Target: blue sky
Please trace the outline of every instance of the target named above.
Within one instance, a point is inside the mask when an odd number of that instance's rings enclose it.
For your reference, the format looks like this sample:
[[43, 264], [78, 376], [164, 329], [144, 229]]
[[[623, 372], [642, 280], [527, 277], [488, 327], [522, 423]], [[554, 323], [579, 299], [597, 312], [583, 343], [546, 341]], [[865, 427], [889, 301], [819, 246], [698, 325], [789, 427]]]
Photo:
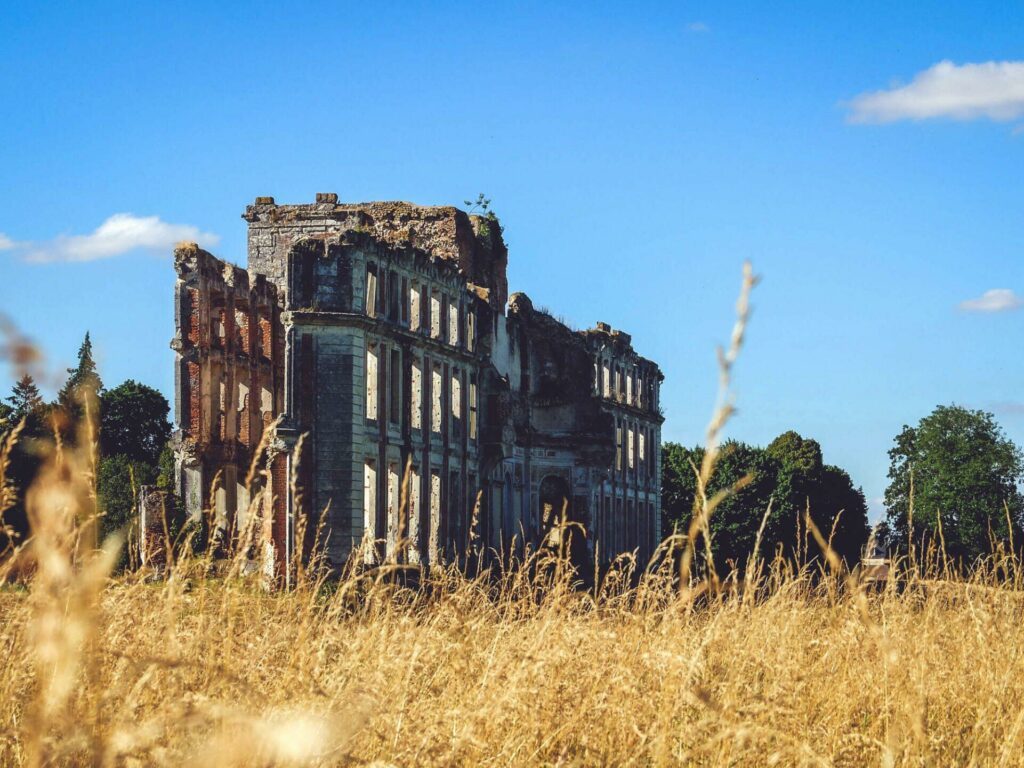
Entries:
[[747, 348], [737, 368], [734, 437], [762, 444], [789, 428], [820, 441], [827, 460], [846, 468], [871, 500], [882, 496], [892, 437], [941, 403], [991, 409], [1014, 440], [1024, 443], [1023, 296], [1024, 6], [1014, 3], [785, 3], [377, 4], [83, 3], [0, 3], [0, 104], [0, 309], [45, 350], [52, 369], [71, 365], [85, 329], [91, 330], [105, 383], [135, 378], [172, 394], [172, 270], [168, 243], [190, 234], [208, 242], [219, 256], [245, 263], [243, 207], [259, 194], [285, 202], [311, 201], [316, 191], [337, 191], [343, 200], [402, 199], [425, 204], [455, 204], [486, 191], [507, 230], [510, 284], [580, 327], [602, 320], [633, 333], [635, 346], [665, 370], [666, 438], [692, 444], [701, 439], [715, 392], [714, 346], [727, 338], [744, 258], [761, 274]]

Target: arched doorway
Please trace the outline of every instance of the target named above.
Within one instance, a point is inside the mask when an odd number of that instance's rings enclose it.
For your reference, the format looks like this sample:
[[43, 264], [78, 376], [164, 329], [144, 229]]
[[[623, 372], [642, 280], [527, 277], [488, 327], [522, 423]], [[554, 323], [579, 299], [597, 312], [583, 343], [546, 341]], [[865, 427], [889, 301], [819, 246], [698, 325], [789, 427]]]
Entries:
[[[575, 509], [568, 482], [565, 478], [555, 475], [544, 476], [539, 488], [538, 499], [538, 509], [542, 541], [542, 545], [565, 552], [580, 575], [585, 576], [588, 572], [588, 555], [586, 543], [586, 533], [581, 515], [582, 510]], [[566, 524], [564, 528], [559, 528], [564, 514]]]

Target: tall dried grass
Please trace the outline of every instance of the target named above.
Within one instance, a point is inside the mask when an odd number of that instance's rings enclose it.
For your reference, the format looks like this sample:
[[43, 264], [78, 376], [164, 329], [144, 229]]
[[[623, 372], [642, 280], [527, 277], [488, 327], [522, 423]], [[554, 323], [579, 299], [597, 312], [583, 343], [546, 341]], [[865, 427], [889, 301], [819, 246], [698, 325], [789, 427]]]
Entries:
[[[80, 447], [55, 451], [27, 497], [34, 534], [17, 559], [32, 561], [31, 578], [0, 588], [0, 647], [6, 660], [0, 675], [0, 763], [7, 765], [503, 765], [664, 764], [733, 765], [1016, 765], [1024, 763], [1024, 572], [1013, 554], [998, 552], [964, 578], [945, 569], [941, 551], [919, 552], [881, 592], [870, 592], [835, 559], [806, 563], [751, 561], [742, 580], [707, 569], [697, 543], [718, 499], [700, 494], [694, 528], [665, 546], [680, 551], [636, 573], [628, 557], [589, 590], [578, 589], [570, 567], [541, 567], [558, 553], [534, 555], [533, 566], [467, 576], [454, 568], [431, 570], [415, 590], [390, 577], [394, 566], [366, 570], [357, 559], [339, 582], [326, 583], [314, 568], [302, 572], [292, 590], [269, 593], [239, 567], [213, 577], [208, 561], [185, 556], [172, 564], [164, 580], [152, 581], [139, 574], [110, 577], [119, 541], [87, 546], [96, 518], [92, 448]], [[708, 432], [713, 447], [729, 415], [728, 374], [742, 341], [752, 277], [748, 270], [734, 342], [724, 354], [723, 396]], [[704, 488], [714, 461], [695, 470]], [[824, 549], [827, 538], [808, 525]]]

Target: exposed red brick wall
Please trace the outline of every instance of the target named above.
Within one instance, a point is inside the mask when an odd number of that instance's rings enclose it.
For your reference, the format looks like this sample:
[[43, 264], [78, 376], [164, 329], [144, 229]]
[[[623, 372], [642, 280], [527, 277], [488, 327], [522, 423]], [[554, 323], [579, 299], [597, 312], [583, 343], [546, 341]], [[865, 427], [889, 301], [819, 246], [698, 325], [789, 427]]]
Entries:
[[270, 320], [266, 317], [260, 316], [258, 321], [259, 327], [259, 334], [260, 350], [263, 357], [270, 360], [273, 356], [273, 338]]
[[[283, 336], [275, 287], [261, 278], [251, 283], [247, 273], [193, 246], [176, 249], [175, 266], [180, 280], [175, 288], [180, 308], [175, 344], [179, 368], [179, 419], [186, 461], [200, 463], [199, 475], [205, 482], [219, 471], [234, 469], [242, 478], [253, 460], [264, 461], [265, 457], [252, 455], [265, 426], [273, 423], [283, 404]], [[268, 502], [263, 523], [264, 543], [276, 542], [283, 554], [284, 526], [288, 489], [285, 456], [274, 462], [273, 493], [279, 496], [271, 510]], [[262, 413], [264, 386], [271, 391], [268, 412]], [[234, 493], [227, 493], [228, 504], [234, 505]], [[226, 509], [229, 520], [238, 510]]]
[[245, 395], [238, 414], [239, 421], [238, 430], [238, 439], [241, 444], [247, 447], [251, 447], [251, 430], [250, 426], [251, 418], [251, 409], [250, 404], [252, 395], [251, 391]]
[[194, 288], [187, 289], [188, 305], [188, 322], [187, 337], [189, 342], [194, 345], [199, 345], [201, 337], [200, 304], [200, 294], [198, 289]]
[[273, 459], [270, 473], [271, 477], [272, 505], [271, 540], [278, 558], [276, 571], [279, 576], [283, 576], [288, 565], [283, 561], [287, 551], [286, 546], [287, 533], [286, 526], [286, 495], [288, 491], [287, 463], [285, 454], [279, 454]]

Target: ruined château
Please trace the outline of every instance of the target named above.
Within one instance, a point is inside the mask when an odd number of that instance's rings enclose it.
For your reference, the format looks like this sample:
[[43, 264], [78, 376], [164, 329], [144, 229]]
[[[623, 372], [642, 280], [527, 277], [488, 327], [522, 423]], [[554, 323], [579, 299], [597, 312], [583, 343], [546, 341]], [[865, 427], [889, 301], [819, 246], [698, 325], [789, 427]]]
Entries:
[[[422, 207], [400, 202], [340, 204], [336, 194], [318, 194], [313, 204], [283, 205], [261, 196], [242, 215], [248, 223], [248, 266], [244, 270], [188, 243], [175, 252], [176, 460], [177, 488], [190, 516], [211, 509], [220, 528], [256, 530], [254, 558], [280, 576], [319, 524], [329, 560], [339, 564], [364, 542], [366, 559], [391, 557], [403, 540], [402, 557], [423, 565], [450, 560], [479, 545], [498, 551], [539, 543], [562, 509], [587, 532], [575, 538], [573, 557], [583, 566], [637, 549], [642, 559], [651, 556], [660, 533], [660, 369], [634, 351], [630, 336], [603, 323], [577, 332], [536, 307], [524, 293], [507, 294], [507, 249], [496, 217], [470, 215], [453, 207]], [[253, 464], [259, 481], [268, 485], [261, 504], [250, 504]]]

